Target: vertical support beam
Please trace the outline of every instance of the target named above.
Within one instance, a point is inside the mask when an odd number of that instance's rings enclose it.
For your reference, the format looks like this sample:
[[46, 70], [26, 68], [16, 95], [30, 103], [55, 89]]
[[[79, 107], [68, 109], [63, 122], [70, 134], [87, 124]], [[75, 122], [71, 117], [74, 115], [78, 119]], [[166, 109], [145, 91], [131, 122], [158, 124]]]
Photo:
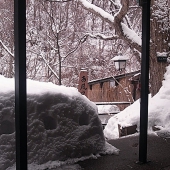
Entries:
[[27, 170], [27, 115], [26, 94], [26, 0], [14, 0], [14, 29], [15, 59], [15, 118], [16, 138], [16, 169], [19, 170]]
[[149, 83], [149, 64], [150, 46], [150, 0], [143, 0], [142, 3], [142, 56], [141, 75], [141, 95], [140, 114], [140, 128], [139, 147], [139, 162], [142, 163], [146, 163], [147, 161], [147, 139], [148, 121], [148, 101]]

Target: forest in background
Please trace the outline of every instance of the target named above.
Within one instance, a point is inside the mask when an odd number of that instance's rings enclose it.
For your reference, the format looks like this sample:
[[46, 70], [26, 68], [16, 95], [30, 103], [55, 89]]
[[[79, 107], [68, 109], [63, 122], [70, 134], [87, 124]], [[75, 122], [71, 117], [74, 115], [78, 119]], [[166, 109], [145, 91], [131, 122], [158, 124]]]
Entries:
[[[26, 13], [27, 21], [27, 32], [26, 36], [27, 42], [27, 78], [35, 80], [50, 82], [60, 85], [72, 86], [76, 87], [78, 82], [79, 73], [81, 68], [86, 68], [89, 73], [89, 79], [92, 80], [116, 75], [122, 73], [116, 70], [114, 64], [111, 60], [113, 57], [120, 54], [128, 57], [126, 70], [123, 73], [139, 70], [141, 61], [141, 44], [132, 41], [128, 34], [124, 30], [125, 26], [129, 31], [133, 31], [140, 39], [142, 26], [141, 17], [142, 16], [141, 9], [135, 0], [105, 0], [107, 1], [99, 0], [52, 0], [27, 0], [27, 9]], [[169, 56], [169, 4], [168, 0], [151, 0], [151, 43], [150, 66], [150, 85], [153, 87], [151, 92], [153, 95], [157, 93], [162, 84], [163, 77], [167, 63], [158, 63], [156, 56], [158, 52], [161, 53], [166, 52]], [[6, 77], [14, 77], [14, 72], [14, 4], [9, 0], [0, 0], [0, 73]], [[114, 20], [105, 19], [104, 13], [105, 13]]]

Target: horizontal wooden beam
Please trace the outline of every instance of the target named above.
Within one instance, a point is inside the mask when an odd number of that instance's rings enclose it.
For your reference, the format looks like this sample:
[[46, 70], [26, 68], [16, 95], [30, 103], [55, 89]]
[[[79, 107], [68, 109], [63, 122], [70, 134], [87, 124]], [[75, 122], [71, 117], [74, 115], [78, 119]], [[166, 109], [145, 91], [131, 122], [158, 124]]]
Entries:
[[129, 105], [134, 103], [132, 102], [128, 102], [125, 101], [121, 102], [93, 102], [97, 105], [124, 105], [129, 104]]
[[98, 113], [98, 115], [107, 115], [105, 116], [109, 115], [113, 115], [119, 113], [121, 111], [114, 111], [116, 112], [106, 113]]

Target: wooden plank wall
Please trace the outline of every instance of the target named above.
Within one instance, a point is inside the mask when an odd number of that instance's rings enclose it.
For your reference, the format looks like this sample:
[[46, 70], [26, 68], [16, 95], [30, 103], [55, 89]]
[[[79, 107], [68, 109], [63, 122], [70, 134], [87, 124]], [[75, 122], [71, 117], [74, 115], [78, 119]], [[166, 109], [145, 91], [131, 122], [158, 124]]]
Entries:
[[[109, 82], [107, 82], [99, 83], [91, 85], [91, 89], [90, 90], [90, 86], [88, 86], [88, 97], [91, 101], [96, 102], [120, 102], [124, 101], [133, 102], [133, 91], [134, 87], [130, 80], [129, 81], [129, 77], [125, 77], [127, 78], [123, 78], [119, 79], [119, 81], [114, 87], [113, 84], [115, 83], [107, 81]], [[137, 100], [140, 96], [140, 91], [138, 90], [136, 90], [136, 98]], [[123, 110], [128, 105], [120, 105], [120, 109]]]

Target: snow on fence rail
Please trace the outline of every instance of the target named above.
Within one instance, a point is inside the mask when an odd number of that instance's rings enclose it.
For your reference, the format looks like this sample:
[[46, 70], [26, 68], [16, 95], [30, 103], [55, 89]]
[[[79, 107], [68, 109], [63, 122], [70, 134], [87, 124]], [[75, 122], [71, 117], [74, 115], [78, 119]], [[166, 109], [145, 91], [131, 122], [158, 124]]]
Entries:
[[97, 105], [117, 105], [128, 104], [132, 104], [134, 102], [128, 102], [125, 101], [121, 102], [93, 102]]
[[98, 115], [113, 115], [119, 113], [121, 111], [114, 111], [116, 112], [106, 113], [98, 113]]
[[109, 119], [114, 115], [120, 112], [120, 110], [118, 106], [116, 105], [129, 105], [133, 103], [131, 102], [124, 101], [122, 102], [93, 102], [97, 105], [98, 109], [98, 115], [101, 121], [103, 128], [104, 129], [107, 124]]

